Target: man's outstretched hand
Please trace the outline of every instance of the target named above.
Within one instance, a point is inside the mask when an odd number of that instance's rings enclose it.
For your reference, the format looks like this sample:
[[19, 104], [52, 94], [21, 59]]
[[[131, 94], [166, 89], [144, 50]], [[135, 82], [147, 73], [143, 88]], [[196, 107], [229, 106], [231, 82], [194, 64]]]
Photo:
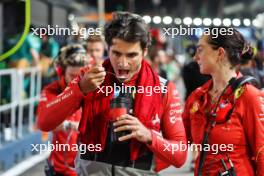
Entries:
[[97, 66], [87, 69], [84, 70], [79, 83], [80, 88], [83, 93], [86, 94], [97, 89], [104, 81], [106, 74], [104, 67], [100, 66]]

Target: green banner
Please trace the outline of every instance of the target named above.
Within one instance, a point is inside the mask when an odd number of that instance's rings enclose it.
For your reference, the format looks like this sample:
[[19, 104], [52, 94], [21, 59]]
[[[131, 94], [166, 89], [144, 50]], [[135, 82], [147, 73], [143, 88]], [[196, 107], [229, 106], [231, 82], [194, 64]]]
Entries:
[[25, 24], [23, 33], [17, 44], [13, 47], [1, 55], [0, 56], [0, 62], [7, 58], [13, 54], [21, 47], [27, 36], [29, 32], [30, 24], [30, 0], [25, 0]]

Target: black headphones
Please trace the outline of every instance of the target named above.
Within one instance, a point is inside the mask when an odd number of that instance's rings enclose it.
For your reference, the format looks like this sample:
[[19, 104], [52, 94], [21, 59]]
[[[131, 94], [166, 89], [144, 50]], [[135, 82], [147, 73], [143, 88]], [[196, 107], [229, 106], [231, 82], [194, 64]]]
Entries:
[[230, 116], [235, 106], [235, 102], [234, 101], [232, 105], [231, 103], [224, 100], [225, 101], [221, 101], [221, 98], [229, 86], [231, 86], [233, 93], [240, 87], [247, 83], [248, 83], [256, 87], [256, 88], [260, 88], [260, 84], [259, 83], [254, 77], [250, 76], [243, 76], [237, 79], [235, 78], [232, 78], [230, 79], [228, 84], [222, 92], [219, 97], [216, 104], [214, 109], [212, 110], [210, 115], [215, 118], [216, 123], [224, 123], [231, 118], [230, 117]]
[[[254, 86], [259, 89], [260, 89], [260, 84], [258, 80], [252, 76], [243, 76], [237, 79], [233, 78], [229, 81], [231, 81], [231, 86], [234, 91], [239, 87], [247, 83], [248, 83]], [[235, 79], [233, 82], [232, 79]]]

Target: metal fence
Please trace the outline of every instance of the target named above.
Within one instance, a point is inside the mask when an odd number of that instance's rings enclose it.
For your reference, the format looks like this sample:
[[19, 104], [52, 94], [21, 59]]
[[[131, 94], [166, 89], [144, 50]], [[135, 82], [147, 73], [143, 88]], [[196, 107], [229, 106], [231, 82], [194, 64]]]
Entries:
[[23, 137], [24, 134], [27, 134], [32, 132], [34, 128], [34, 110], [36, 106], [40, 96], [41, 86], [41, 73], [39, 68], [35, 67], [31, 67], [26, 69], [6, 69], [0, 70], [0, 97], [1, 101], [0, 110], [0, 148], [6, 143], [10, 142]]

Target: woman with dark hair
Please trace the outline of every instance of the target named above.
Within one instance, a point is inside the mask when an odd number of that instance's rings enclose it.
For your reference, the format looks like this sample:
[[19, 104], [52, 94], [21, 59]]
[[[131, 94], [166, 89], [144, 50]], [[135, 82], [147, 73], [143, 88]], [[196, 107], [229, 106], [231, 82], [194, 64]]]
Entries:
[[[204, 34], [198, 42], [197, 50], [194, 58], [198, 63], [201, 74], [210, 74], [213, 78], [194, 91], [188, 98], [186, 102], [183, 117], [188, 140], [200, 147], [198, 157], [196, 161], [195, 175], [204, 175], [209, 176], [213, 175], [264, 176], [264, 96], [261, 91], [248, 82], [237, 70], [237, 66], [245, 59], [251, 58], [253, 54], [251, 46], [246, 42], [241, 34], [236, 29], [219, 27], [217, 35]], [[222, 30], [233, 31], [223, 36]]]

